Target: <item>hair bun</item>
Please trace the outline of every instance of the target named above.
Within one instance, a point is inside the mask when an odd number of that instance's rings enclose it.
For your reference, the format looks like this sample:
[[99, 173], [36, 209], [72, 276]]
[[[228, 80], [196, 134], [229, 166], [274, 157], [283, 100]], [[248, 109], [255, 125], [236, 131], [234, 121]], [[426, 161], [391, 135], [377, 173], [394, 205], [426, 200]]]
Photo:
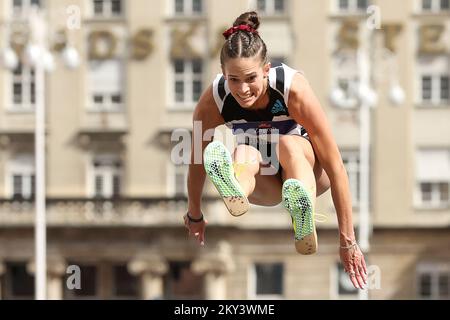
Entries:
[[247, 25], [256, 30], [259, 28], [260, 23], [259, 18], [257, 12], [253, 11], [249, 11], [251, 12], [246, 12], [242, 14], [237, 18], [233, 24], [233, 26], [246, 25]]

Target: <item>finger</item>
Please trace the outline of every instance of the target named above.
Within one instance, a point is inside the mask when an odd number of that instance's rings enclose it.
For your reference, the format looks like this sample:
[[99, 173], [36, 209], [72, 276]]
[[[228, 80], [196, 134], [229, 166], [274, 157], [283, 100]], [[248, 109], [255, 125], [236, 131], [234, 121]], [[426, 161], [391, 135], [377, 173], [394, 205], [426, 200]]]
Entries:
[[355, 270], [356, 275], [356, 279], [358, 282], [360, 288], [363, 289], [366, 282], [364, 278], [364, 274], [362, 273], [361, 266], [362, 261], [360, 256], [356, 252], [356, 256], [353, 263], [353, 270]]
[[358, 286], [360, 289], [364, 289], [364, 285], [365, 286], [361, 275], [358, 273], [356, 273], [355, 277], [358, 284]]
[[362, 265], [364, 272], [367, 278], [368, 274], [368, 273], [365, 260], [364, 255], [362, 255]]
[[358, 283], [366, 283], [365, 278], [365, 276], [362, 270], [362, 266], [361, 265], [362, 261], [360, 257], [356, 256], [353, 263], [353, 268], [356, 274], [356, 277], [358, 281]]
[[359, 288], [358, 282], [357, 282], [355, 273], [349, 273], [349, 277], [354, 287], [357, 289]]
[[199, 244], [202, 246], [204, 246], [205, 241], [204, 232], [205, 231], [202, 231], [199, 236], [198, 241], [199, 239]]
[[366, 273], [365, 272], [363, 265], [363, 264], [362, 260], [361, 263], [358, 267], [359, 272], [364, 282], [364, 284], [367, 284], [367, 278], [368, 278]]
[[347, 265], [349, 266], [345, 268], [345, 271], [348, 275], [353, 285], [357, 290], [359, 288], [358, 283], [356, 279], [356, 273], [354, 269], [352, 264], [351, 263]]

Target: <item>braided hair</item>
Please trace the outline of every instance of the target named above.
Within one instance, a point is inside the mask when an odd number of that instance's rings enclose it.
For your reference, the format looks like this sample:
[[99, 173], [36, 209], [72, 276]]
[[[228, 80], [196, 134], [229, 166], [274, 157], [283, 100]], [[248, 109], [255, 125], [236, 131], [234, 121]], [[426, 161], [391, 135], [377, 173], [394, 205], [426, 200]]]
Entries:
[[262, 64], [268, 63], [267, 50], [265, 43], [259, 35], [257, 31], [260, 24], [258, 14], [254, 11], [246, 12], [240, 15], [235, 21], [232, 28], [228, 29], [224, 34], [226, 40], [221, 50], [220, 60], [222, 67], [228, 59], [258, 57], [261, 59]]

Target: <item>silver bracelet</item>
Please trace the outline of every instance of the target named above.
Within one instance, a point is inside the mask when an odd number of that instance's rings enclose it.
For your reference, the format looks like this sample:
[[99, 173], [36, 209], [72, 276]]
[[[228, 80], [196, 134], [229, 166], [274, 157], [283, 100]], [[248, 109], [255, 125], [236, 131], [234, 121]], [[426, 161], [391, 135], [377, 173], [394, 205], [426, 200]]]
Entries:
[[345, 247], [341, 246], [340, 245], [340, 249], [343, 249], [348, 250], [356, 246], [357, 246], [357, 242], [356, 241], [354, 242], [350, 245]]

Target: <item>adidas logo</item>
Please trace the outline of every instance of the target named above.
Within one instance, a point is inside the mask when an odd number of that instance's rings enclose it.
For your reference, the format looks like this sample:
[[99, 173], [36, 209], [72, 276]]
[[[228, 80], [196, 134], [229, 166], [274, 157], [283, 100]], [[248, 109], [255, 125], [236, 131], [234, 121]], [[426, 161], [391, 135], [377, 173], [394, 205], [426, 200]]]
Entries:
[[271, 109], [271, 113], [274, 114], [285, 111], [285, 109], [283, 105], [280, 100], [277, 99], [275, 103]]

